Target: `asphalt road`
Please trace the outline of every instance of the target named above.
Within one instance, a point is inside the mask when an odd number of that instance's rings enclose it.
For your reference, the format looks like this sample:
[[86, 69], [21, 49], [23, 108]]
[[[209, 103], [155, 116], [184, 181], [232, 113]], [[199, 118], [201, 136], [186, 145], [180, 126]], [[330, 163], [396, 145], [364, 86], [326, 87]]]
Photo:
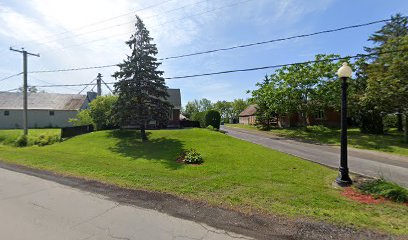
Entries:
[[[316, 144], [303, 142], [275, 136], [267, 133], [259, 132], [252, 130], [248, 130], [223, 126], [220, 128], [225, 131], [227, 135], [254, 143], [286, 153], [331, 167], [337, 168], [339, 165], [340, 151], [339, 147], [320, 144]], [[356, 173], [372, 177], [381, 177], [394, 182], [403, 186], [408, 187], [408, 157], [372, 151], [362, 150], [349, 148], [348, 155], [349, 167], [350, 171]]]
[[97, 194], [86, 192], [50, 181], [0, 168], [0, 239], [14, 240], [27, 239], [33, 240], [78, 239], [141, 239], [145, 240], [152, 239], [156, 240], [163, 239], [250, 239], [243, 236], [210, 227], [206, 225], [173, 217], [156, 211], [117, 203]]

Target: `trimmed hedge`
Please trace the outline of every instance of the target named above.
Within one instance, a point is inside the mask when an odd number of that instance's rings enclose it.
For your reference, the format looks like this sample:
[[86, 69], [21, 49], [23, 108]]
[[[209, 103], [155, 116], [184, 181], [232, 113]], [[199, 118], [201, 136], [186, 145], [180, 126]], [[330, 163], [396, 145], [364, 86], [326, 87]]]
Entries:
[[220, 128], [221, 116], [219, 112], [215, 110], [210, 110], [206, 112], [205, 117], [205, 123], [206, 127], [208, 126], [212, 126], [213, 128], [218, 129]]

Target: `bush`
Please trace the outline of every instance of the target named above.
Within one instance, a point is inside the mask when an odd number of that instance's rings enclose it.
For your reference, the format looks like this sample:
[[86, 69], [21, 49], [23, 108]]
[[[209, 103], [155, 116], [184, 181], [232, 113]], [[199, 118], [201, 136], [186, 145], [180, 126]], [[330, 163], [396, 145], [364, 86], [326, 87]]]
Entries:
[[397, 127], [398, 117], [396, 114], [389, 114], [385, 116], [384, 117], [383, 119], [384, 131], [388, 131], [391, 128], [395, 128]]
[[319, 132], [317, 133], [330, 132], [331, 130], [331, 129], [325, 126], [321, 125], [315, 125], [313, 126], [306, 126], [305, 129], [306, 132]]
[[28, 144], [28, 139], [26, 135], [22, 135], [20, 136], [16, 139], [15, 144], [18, 147], [26, 147]]
[[379, 180], [369, 181], [365, 183], [364, 183], [357, 187], [361, 190], [361, 191], [367, 194], [372, 194], [380, 196], [382, 196], [393, 201], [398, 202], [407, 203], [408, 201], [408, 190], [393, 183], [387, 182], [386, 181], [382, 179], [377, 179]]
[[205, 122], [205, 118], [206, 112], [198, 112], [194, 114], [193, 113], [192, 120], [194, 121], [198, 121], [200, 123], [200, 127], [203, 128], [207, 127], [206, 126]]
[[203, 162], [203, 158], [202, 158], [201, 154], [194, 149], [191, 149], [187, 151], [186, 150], [184, 162], [190, 164], [199, 164]]
[[210, 126], [211, 126], [216, 129], [219, 129], [220, 127], [221, 117], [219, 112], [215, 110], [210, 110], [206, 112], [205, 117], [205, 127]]
[[94, 125], [95, 127], [95, 125], [92, 118], [91, 113], [89, 109], [86, 109], [79, 111], [75, 118], [71, 118], [70, 117], [69, 122], [73, 123], [74, 126]]
[[61, 140], [60, 136], [54, 135], [43, 135], [43, 134], [34, 140], [34, 145], [43, 146], [49, 145], [53, 144], [57, 142], [60, 142]]
[[210, 125], [206, 127], [208, 128], [206, 129], [213, 131], [218, 131], [218, 129], [214, 128], [214, 127]]

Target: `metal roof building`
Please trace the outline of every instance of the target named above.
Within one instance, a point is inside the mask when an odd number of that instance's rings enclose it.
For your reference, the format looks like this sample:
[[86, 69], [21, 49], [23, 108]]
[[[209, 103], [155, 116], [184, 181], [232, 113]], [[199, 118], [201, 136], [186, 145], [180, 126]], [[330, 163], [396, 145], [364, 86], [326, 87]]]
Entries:
[[[90, 92], [86, 95], [68, 94], [46, 93], [28, 93], [28, 127], [31, 128], [67, 127], [73, 125], [69, 122], [69, 118], [73, 118], [77, 115], [78, 111], [88, 107], [89, 102], [96, 98], [96, 93]], [[0, 129], [6, 129], [21, 128], [23, 119], [23, 94], [21, 93], [0, 92]]]

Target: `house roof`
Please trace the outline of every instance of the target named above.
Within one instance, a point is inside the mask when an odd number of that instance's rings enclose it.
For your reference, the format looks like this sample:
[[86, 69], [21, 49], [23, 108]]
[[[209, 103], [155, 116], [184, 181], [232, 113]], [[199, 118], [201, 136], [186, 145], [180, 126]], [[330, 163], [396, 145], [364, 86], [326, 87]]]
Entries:
[[246, 109], [239, 114], [240, 117], [251, 116], [255, 115], [255, 114], [257, 110], [256, 107], [258, 106], [255, 104], [251, 105], [249, 105]]
[[174, 109], [181, 109], [181, 96], [180, 89], [167, 89], [168, 93], [169, 93], [169, 97], [167, 99], [174, 107]]
[[[83, 105], [86, 99], [86, 95], [70, 94], [44, 93], [28, 93], [28, 109], [47, 110], [79, 110]], [[23, 93], [0, 92], [0, 109], [18, 110], [23, 109]]]

